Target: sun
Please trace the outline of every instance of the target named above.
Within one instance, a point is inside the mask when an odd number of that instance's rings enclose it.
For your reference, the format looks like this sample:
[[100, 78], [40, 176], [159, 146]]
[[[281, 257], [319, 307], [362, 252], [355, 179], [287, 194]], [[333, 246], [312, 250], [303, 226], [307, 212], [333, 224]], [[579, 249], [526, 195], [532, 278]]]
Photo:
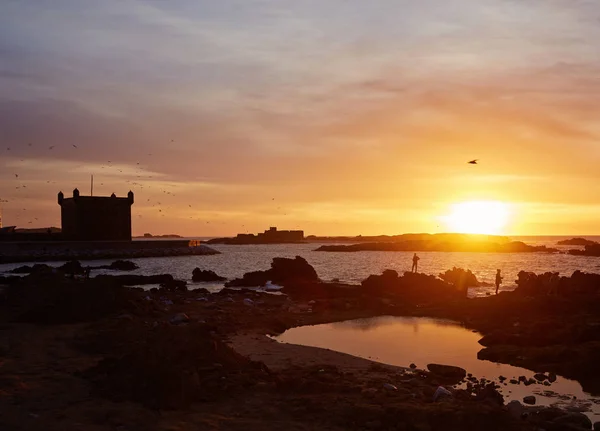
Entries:
[[477, 234], [485, 234], [494, 235], [503, 233], [509, 221], [510, 213], [510, 208], [508, 204], [497, 201], [468, 201], [451, 205], [450, 213], [441, 218], [451, 232]]

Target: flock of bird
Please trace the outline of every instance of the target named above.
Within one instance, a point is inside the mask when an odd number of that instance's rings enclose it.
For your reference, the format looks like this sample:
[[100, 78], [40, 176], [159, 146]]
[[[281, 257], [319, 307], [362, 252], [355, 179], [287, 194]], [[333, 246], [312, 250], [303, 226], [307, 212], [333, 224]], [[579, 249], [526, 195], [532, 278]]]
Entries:
[[[174, 202], [164, 204], [161, 202], [177, 195], [169, 188], [176, 188], [177, 186], [173, 184], [166, 186], [159, 187], [153, 180], [153, 175], [148, 175], [142, 166], [141, 162], [136, 162], [135, 167], [135, 180], [126, 179], [125, 183], [138, 195], [145, 189], [150, 195], [145, 196], [145, 203], [155, 210], [160, 217], [165, 217], [168, 212], [173, 210]], [[124, 170], [118, 167], [121, 165], [114, 165], [112, 161], [108, 159], [107, 164], [99, 166], [110, 176], [117, 172], [122, 175]], [[23, 189], [27, 189], [27, 185], [23, 183], [19, 173], [14, 174], [15, 180], [20, 182], [15, 186], [15, 190], [19, 191]], [[24, 208], [16, 214], [16, 219], [20, 220], [22, 215], [28, 210]], [[474, 159], [466, 162], [471, 165], [477, 165], [480, 159]], [[36, 217], [28, 219], [27, 224], [32, 224], [39, 219]], [[8, 203], [11, 201], [0, 198], [0, 205], [4, 203]], [[189, 216], [189, 219], [196, 219], [196, 221], [202, 221], [200, 217]], [[56, 145], [52, 145], [46, 148], [50, 151], [55, 149]], [[76, 144], [70, 144], [73, 149], [78, 150], [79, 148]], [[47, 184], [55, 184], [55, 181], [47, 180]], [[12, 151], [12, 147], [6, 147], [7, 152]], [[147, 153], [147, 157], [152, 157], [153, 153]], [[206, 224], [210, 224], [211, 220], [204, 220]], [[28, 147], [32, 147], [33, 143], [27, 143]], [[277, 211], [281, 211], [281, 207], [277, 206]], [[138, 214], [138, 218], [143, 218], [142, 214]], [[13, 198], [12, 201], [18, 201], [18, 198]], [[188, 208], [192, 208], [192, 204], [188, 204]], [[163, 198], [157, 198], [156, 193]], [[104, 182], [99, 184], [104, 187]], [[171, 144], [175, 141], [171, 139]], [[221, 224], [226, 224], [222, 220]], [[244, 228], [243, 223], [240, 227]], [[271, 201], [275, 201], [274, 197]]]
[[[166, 182], [158, 182], [154, 180], [155, 176], [149, 174], [144, 167], [145, 163], [136, 161], [134, 174], [123, 182], [136, 194], [136, 201], [144, 201], [146, 209], [150, 208], [158, 216], [162, 218], [174, 210], [175, 206], [180, 206], [170, 198], [175, 198], [177, 185]], [[21, 200], [25, 200], [30, 197], [22, 193], [23, 189], [27, 189], [23, 176], [18, 173], [14, 173], [14, 179], [18, 182], [15, 188], [17, 195], [11, 196], [9, 200], [0, 198], [0, 204], [9, 203], [15, 205]], [[109, 159], [105, 164], [99, 166], [103, 174], [109, 177], [128, 175], [123, 170], [123, 164], [116, 164]], [[17, 211], [15, 218], [18, 222], [22, 219], [27, 220], [26, 224], [31, 225], [38, 221], [38, 217], [26, 217], [27, 213], [26, 207]], [[208, 220], [204, 217], [190, 215], [187, 219], [207, 224], [218, 223], [215, 217]], [[53, 151], [57, 145], [47, 146], [47, 151]], [[73, 150], [79, 150], [79, 145], [71, 144]], [[56, 181], [47, 180], [46, 184], [56, 184]], [[6, 147], [7, 152], [16, 152], [10, 147]], [[147, 157], [152, 157], [154, 153], [147, 153]], [[187, 204], [189, 209], [193, 208], [192, 204]], [[28, 143], [27, 147], [32, 147], [33, 143]], [[138, 214], [138, 218], [143, 218], [143, 214]], [[104, 186], [104, 182], [100, 182], [99, 186]], [[222, 224], [226, 224], [226, 221], [218, 221]], [[277, 206], [278, 211], [282, 208]], [[246, 226], [242, 224], [242, 229]]]

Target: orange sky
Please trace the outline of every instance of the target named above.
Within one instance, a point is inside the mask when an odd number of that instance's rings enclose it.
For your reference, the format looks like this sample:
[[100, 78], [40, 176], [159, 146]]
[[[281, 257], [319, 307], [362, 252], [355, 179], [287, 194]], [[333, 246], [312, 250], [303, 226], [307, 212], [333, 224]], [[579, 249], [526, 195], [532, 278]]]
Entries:
[[[508, 203], [511, 213], [505, 234], [597, 234], [600, 209], [600, 6], [589, 2], [494, 1], [434, 0], [413, 3], [386, 1], [244, 1], [103, 2], [86, 7], [74, 0], [60, 0], [44, 6], [13, 2], [0, 6], [0, 52], [7, 61], [0, 64], [0, 195], [4, 208], [4, 224], [31, 227], [61, 224], [56, 195], [60, 189], [68, 195], [75, 186], [87, 195], [90, 173], [96, 176], [95, 194], [124, 196], [130, 188], [135, 192], [133, 231], [208, 236], [261, 231], [272, 225], [303, 229], [309, 234], [386, 234], [449, 231], [442, 218], [455, 203], [466, 201], [498, 201]], [[465, 164], [478, 157], [479, 166]]]

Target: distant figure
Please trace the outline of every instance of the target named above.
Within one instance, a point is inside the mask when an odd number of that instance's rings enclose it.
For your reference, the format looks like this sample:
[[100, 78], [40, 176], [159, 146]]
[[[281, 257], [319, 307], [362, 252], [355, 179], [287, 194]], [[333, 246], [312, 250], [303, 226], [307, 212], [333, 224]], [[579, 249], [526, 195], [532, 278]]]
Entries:
[[497, 296], [498, 292], [498, 291], [503, 279], [503, 278], [501, 275], [501, 270], [499, 269], [497, 269], [496, 278], [495, 277], [496, 293]]
[[417, 273], [418, 269], [418, 262], [420, 259], [415, 252], [412, 259], [412, 267], [411, 272]]

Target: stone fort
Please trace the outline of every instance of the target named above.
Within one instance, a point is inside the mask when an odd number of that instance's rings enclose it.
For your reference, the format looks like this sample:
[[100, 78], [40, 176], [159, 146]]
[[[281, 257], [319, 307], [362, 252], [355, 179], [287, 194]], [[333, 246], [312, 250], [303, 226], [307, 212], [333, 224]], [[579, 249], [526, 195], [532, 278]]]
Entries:
[[61, 207], [61, 214], [62, 236], [64, 240], [71, 241], [132, 241], [131, 206], [134, 202], [134, 194], [130, 190], [126, 197], [117, 197], [114, 193], [109, 197], [81, 196], [79, 190], [75, 189], [71, 198], [65, 198], [62, 192], [58, 192], [58, 203]]

